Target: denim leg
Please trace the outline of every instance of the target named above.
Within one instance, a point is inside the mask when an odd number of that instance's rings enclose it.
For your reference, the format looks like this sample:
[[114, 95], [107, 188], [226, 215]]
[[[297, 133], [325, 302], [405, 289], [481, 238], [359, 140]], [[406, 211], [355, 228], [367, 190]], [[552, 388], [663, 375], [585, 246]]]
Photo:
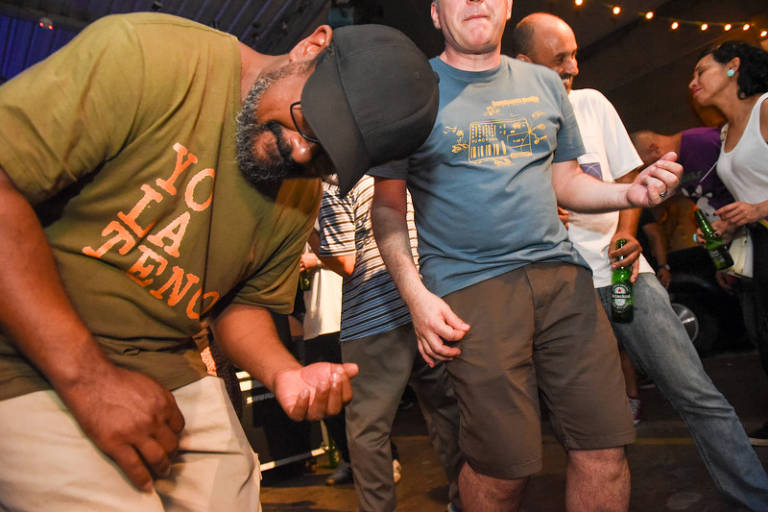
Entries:
[[[623, 345], [634, 364], [645, 372], [684, 420], [706, 467], [719, 490], [727, 496], [756, 511], [768, 511], [768, 477], [747, 438], [745, 431], [732, 406], [716, 388], [704, 370], [700, 360], [684, 328], [671, 307], [667, 293], [653, 274], [640, 274], [634, 288], [634, 320], [629, 323], [612, 323], [617, 338]], [[610, 286], [597, 289], [603, 306], [610, 317]]]

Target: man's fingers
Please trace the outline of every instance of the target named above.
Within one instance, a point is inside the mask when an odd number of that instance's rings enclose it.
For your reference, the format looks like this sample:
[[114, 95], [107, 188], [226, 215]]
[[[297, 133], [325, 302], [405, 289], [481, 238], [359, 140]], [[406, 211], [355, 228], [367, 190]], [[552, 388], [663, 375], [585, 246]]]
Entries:
[[155, 438], [147, 438], [137, 443], [136, 442], [135, 447], [138, 451], [140, 455], [155, 476], [164, 477], [168, 476], [170, 472], [170, 460], [168, 454], [160, 443]]
[[325, 415], [333, 415], [338, 414], [341, 410], [343, 405], [342, 376], [334, 371], [331, 377], [330, 390], [327, 399], [327, 403], [325, 406]]
[[[470, 328], [469, 324], [460, 319], [452, 310], [448, 309], [443, 313], [443, 322], [434, 326], [433, 331], [438, 338], [439, 336], [439, 345], [443, 345], [442, 340], [453, 342], [461, 340], [466, 334]], [[435, 339], [429, 341], [431, 345], [435, 345]]]
[[179, 436], [167, 425], [163, 425], [158, 428], [154, 435], [154, 439], [158, 442], [164, 451], [169, 457], [173, 457], [178, 449], [179, 445]]
[[421, 354], [422, 358], [425, 362], [430, 368], [434, 367], [435, 363], [431, 356], [427, 353], [428, 344], [420, 338], [417, 343], [419, 352]]
[[170, 399], [170, 403], [168, 407], [168, 416], [167, 423], [173, 432], [177, 434], [181, 433], [185, 425], [185, 421], [183, 416], [172, 394], [168, 391], [167, 395]]
[[310, 420], [315, 420], [320, 419], [325, 416], [329, 396], [331, 388], [330, 375], [329, 378], [321, 380], [315, 387], [315, 391], [314, 396], [310, 396], [311, 400], [309, 400], [305, 419]]
[[111, 452], [107, 452], [121, 469], [129, 480], [139, 489], [149, 493], [154, 489], [152, 477], [146, 465], [133, 447], [126, 444]]
[[339, 378], [341, 394], [341, 399], [342, 403], [346, 403], [350, 401], [353, 396], [353, 392], [350, 379], [343, 374], [339, 374]]
[[356, 376], [359, 372], [359, 368], [357, 364], [353, 363], [343, 363], [342, 367], [348, 378], [350, 379]]
[[295, 421], [300, 421], [304, 420], [307, 415], [309, 405], [309, 401], [310, 393], [309, 389], [303, 389], [299, 394], [293, 406], [290, 411], [286, 411], [291, 419]]

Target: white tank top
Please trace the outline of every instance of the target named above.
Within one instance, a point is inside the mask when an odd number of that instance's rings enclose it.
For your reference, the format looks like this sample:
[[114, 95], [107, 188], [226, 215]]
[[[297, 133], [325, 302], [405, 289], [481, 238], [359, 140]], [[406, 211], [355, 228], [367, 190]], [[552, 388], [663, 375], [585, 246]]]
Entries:
[[744, 132], [735, 147], [729, 153], [724, 150], [724, 141], [717, 164], [717, 173], [722, 181], [737, 200], [752, 204], [758, 203], [768, 200], [768, 142], [763, 138], [760, 128], [760, 109], [764, 101], [768, 100], [768, 93], [763, 93], [754, 106]]

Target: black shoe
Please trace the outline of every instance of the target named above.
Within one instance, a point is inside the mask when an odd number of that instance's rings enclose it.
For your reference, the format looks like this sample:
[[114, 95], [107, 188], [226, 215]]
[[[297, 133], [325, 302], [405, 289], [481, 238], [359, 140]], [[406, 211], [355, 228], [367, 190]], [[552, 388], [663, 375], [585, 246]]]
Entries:
[[752, 446], [768, 446], [768, 421], [763, 426], [747, 435]]
[[332, 474], [326, 478], [325, 483], [330, 486], [350, 483], [353, 479], [352, 469], [350, 464], [347, 462], [342, 460]]

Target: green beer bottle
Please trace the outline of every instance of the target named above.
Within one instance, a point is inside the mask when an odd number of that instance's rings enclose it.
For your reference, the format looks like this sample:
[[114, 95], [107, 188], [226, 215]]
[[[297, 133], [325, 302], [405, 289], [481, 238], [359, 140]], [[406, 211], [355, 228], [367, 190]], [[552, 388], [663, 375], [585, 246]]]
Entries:
[[[628, 322], [632, 321], [633, 315], [633, 288], [630, 280], [632, 273], [632, 266], [627, 266], [614, 269], [612, 274], [611, 297], [611, 309], [613, 321], [620, 322]], [[621, 239], [616, 242], [616, 248], [618, 249], [626, 245], [627, 241], [625, 239]], [[624, 256], [619, 256], [618, 261], [624, 260]]]
[[695, 211], [695, 218], [698, 225], [704, 235], [705, 241], [705, 246], [717, 270], [722, 270], [733, 266], [733, 260], [730, 254], [721, 238], [715, 231], [702, 212], [697, 208]]
[[311, 288], [312, 280], [312, 276], [311, 271], [305, 270], [300, 272], [299, 281], [299, 287], [301, 291], [306, 291]]

